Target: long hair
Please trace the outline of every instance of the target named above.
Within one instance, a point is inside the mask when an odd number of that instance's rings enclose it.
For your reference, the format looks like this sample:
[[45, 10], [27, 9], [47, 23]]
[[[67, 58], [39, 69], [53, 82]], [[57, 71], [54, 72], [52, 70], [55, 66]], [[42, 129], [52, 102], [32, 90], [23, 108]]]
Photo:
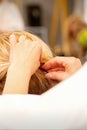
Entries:
[[[72, 33], [71, 34], [70, 28], [71, 28], [73, 24], [78, 24], [76, 25], [83, 28], [87, 27], [87, 25], [84, 21], [82, 17], [78, 15], [72, 15], [70, 16], [69, 16], [65, 22], [63, 29], [63, 50], [66, 56], [67, 55], [72, 55], [74, 51], [75, 40]], [[79, 47], [81, 48], [80, 44]]]
[[[16, 31], [12, 32], [5, 32], [0, 34], [0, 93], [2, 93], [6, 79], [6, 76], [8, 68], [10, 64], [9, 62], [10, 48], [9, 36], [12, 34], [13, 34], [17, 37], [15, 38], [19, 38], [19, 36], [24, 35], [25, 35], [28, 40], [31, 41], [39, 41], [40, 45], [41, 43], [42, 49], [42, 62], [43, 64], [49, 60], [53, 57], [53, 55], [50, 49], [41, 39], [34, 35], [30, 33], [23, 31]], [[57, 82], [52, 80], [47, 79], [46, 80], [45, 75], [43, 70], [39, 68], [36, 72], [36, 73], [32, 75], [29, 85], [29, 88], [28, 93], [33, 94], [41, 94], [49, 89], [54, 86]]]

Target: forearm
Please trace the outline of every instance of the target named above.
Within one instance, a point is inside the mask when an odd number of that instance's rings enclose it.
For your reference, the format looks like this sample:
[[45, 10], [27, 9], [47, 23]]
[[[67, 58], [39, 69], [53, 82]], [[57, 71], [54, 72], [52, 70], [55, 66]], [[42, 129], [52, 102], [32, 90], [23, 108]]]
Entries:
[[23, 66], [22, 69], [20, 65], [15, 66], [17, 65], [11, 65], [8, 70], [7, 75], [7, 77], [3, 92], [3, 94], [27, 94], [28, 93], [28, 89], [29, 83], [31, 76], [30, 72], [25, 68], [27, 67], [24, 68]]

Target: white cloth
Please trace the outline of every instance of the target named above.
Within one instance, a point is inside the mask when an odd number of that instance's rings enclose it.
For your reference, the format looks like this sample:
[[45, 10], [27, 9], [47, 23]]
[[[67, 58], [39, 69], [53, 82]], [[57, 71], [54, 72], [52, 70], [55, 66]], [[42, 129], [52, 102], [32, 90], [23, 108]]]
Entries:
[[11, 31], [18, 30], [24, 30], [24, 22], [20, 12], [17, 7], [13, 2], [12, 2], [5, 1], [1, 3], [0, 6], [0, 31], [8, 31], [11, 30], [9, 31], [13, 30]]
[[75, 129], [75, 130], [79, 129], [80, 130], [87, 129], [87, 64], [85, 64], [80, 70], [68, 79], [55, 86], [55, 87], [51, 89], [47, 92], [40, 96], [32, 95], [6, 95], [0, 96], [0, 129], [7, 129], [11, 130], [16, 129], [30, 130], [35, 129], [42, 130], [46, 129], [53, 130], [53, 129], [62, 130], [60, 129], [66, 130]]

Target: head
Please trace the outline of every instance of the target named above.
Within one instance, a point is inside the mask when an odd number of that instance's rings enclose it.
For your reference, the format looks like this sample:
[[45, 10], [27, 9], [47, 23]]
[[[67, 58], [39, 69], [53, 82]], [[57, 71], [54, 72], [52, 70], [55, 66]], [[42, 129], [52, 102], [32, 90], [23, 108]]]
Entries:
[[66, 38], [71, 39], [76, 39], [78, 35], [78, 34], [82, 29], [86, 28], [87, 25], [86, 24], [81, 16], [75, 15], [73, 15], [69, 17], [66, 21], [64, 31], [65, 29], [64, 33], [65, 32], [64, 34]]
[[[4, 86], [6, 78], [7, 71], [10, 64], [9, 61], [10, 49], [10, 45], [9, 38], [11, 34], [13, 34], [17, 37], [15, 38], [19, 38], [21, 35], [25, 35], [28, 40], [31, 41], [38, 41], [39, 43], [40, 45], [41, 43], [42, 49], [42, 56], [41, 54], [42, 63], [40, 64], [43, 64], [49, 60], [53, 57], [52, 53], [48, 46], [40, 39], [36, 36], [27, 32], [21, 31], [15, 31], [13, 32], [9, 32], [1, 33], [0, 36], [0, 92], [2, 93]], [[41, 94], [55, 85], [57, 82], [50, 80], [46, 79], [44, 73], [44, 71], [39, 68], [35, 74], [33, 75], [32, 75], [29, 86], [29, 93], [34, 94]]]

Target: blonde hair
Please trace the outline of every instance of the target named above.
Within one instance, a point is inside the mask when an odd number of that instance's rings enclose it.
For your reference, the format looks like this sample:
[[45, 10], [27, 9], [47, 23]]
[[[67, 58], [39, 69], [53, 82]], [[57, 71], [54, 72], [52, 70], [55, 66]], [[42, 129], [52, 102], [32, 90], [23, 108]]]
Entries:
[[[41, 43], [42, 49], [42, 62], [43, 64], [49, 60], [53, 57], [52, 53], [48, 46], [40, 39], [36, 36], [30, 33], [23, 31], [16, 31], [12, 32], [8, 32], [2, 33], [0, 35], [0, 93], [2, 93], [4, 86], [6, 78], [6, 74], [9, 66], [9, 60], [10, 46], [9, 37], [12, 33], [13, 34], [18, 38], [20, 37], [18, 36], [25, 35], [28, 40], [33, 41], [39, 41], [40, 45]], [[49, 80], [45, 78], [44, 72], [43, 70], [39, 68], [35, 74], [33, 75], [32, 75], [29, 86], [29, 92], [27, 93], [36, 94], [41, 94], [50, 88], [54, 86], [57, 82], [55, 81]]]
[[68, 53], [66, 54], [71, 55], [74, 48], [73, 41], [74, 43], [74, 38], [70, 31], [70, 27], [71, 28], [73, 24], [77, 24], [79, 26], [83, 28], [87, 27], [87, 25], [84, 21], [82, 17], [78, 15], [73, 15], [69, 16], [69, 17], [65, 22], [63, 29], [63, 41], [64, 39], [63, 46], [63, 51], [66, 53], [64, 54]]

